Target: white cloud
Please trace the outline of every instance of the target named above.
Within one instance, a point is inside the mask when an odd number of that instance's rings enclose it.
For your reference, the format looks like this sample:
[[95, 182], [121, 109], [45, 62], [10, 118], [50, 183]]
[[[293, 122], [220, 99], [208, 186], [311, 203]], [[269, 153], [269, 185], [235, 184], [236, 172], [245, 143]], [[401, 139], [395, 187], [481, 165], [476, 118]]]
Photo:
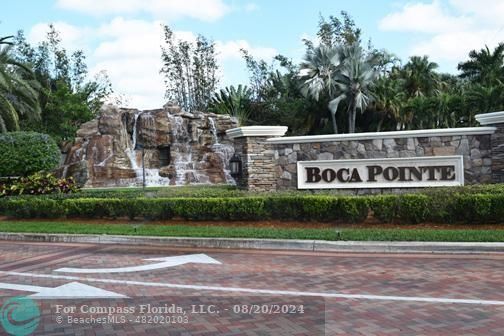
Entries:
[[255, 3], [247, 3], [244, 8], [246, 12], [253, 12], [259, 10], [259, 6]]
[[156, 18], [165, 19], [174, 19], [184, 17], [194, 18], [205, 21], [214, 21], [219, 19], [230, 11], [230, 7], [221, 0], [57, 0], [58, 7], [97, 16], [104, 15], [117, 15], [141, 13], [147, 13], [152, 15]]
[[475, 16], [479, 19], [481, 24], [493, 24], [502, 25], [504, 14], [504, 1], [500, 0], [450, 0], [450, 4], [456, 9], [463, 13]]
[[446, 15], [439, 1], [435, 1], [429, 4], [423, 3], [417, 3], [407, 4], [398, 12], [392, 13], [383, 18], [379, 24], [379, 28], [386, 31], [406, 31], [411, 32], [434, 33], [453, 31], [457, 31], [463, 29], [471, 24], [471, 19], [463, 16], [452, 16]]
[[[164, 37], [161, 21], [152, 21], [128, 19], [117, 17], [98, 27], [88, 28], [82, 28], [62, 22], [55, 23], [56, 29], [61, 32], [63, 46], [71, 50], [75, 48], [86, 49], [91, 77], [105, 69], [117, 94], [126, 97], [127, 106], [145, 109], [150, 108], [157, 108], [163, 105], [164, 99], [164, 78], [159, 72], [162, 67], [161, 54], [161, 47]], [[245, 40], [232, 40], [230, 41], [216, 41], [216, 49], [218, 61], [221, 66], [220, 73], [224, 77], [220, 83], [227, 84], [235, 84], [237, 64], [243, 69], [243, 63], [240, 49], [246, 49], [255, 57], [268, 60], [278, 53], [276, 49], [254, 45]], [[48, 29], [48, 23], [41, 23], [34, 26], [29, 35], [30, 42], [35, 43], [45, 40]], [[192, 42], [196, 41], [196, 34], [189, 31], [174, 31], [176, 39]]]
[[[79, 27], [63, 22], [59, 21], [52, 23], [56, 30], [60, 35], [62, 46], [70, 50], [84, 49], [85, 46], [92, 34], [92, 28]], [[27, 39], [31, 44], [36, 44], [47, 40], [47, 34], [49, 31], [49, 22], [42, 22], [44, 23], [39, 23], [33, 26], [28, 34]]]
[[467, 59], [469, 51], [482, 48], [487, 44], [491, 49], [500, 41], [504, 40], [504, 30], [502, 24], [502, 18], [504, 14], [504, 0], [449, 0], [445, 2], [434, 0], [429, 3], [418, 2], [407, 4], [386, 16], [379, 23], [379, 29], [388, 31], [420, 33], [422, 37], [409, 47], [408, 55], [428, 55], [435, 61], [441, 61], [450, 65], [451, 70], [455, 70], [457, 63]]
[[[434, 36], [430, 39], [419, 43], [415, 45], [409, 50], [412, 55], [429, 55], [437, 61], [459, 62], [464, 61], [468, 56], [469, 50], [479, 49], [483, 48], [486, 43], [489, 47], [493, 47], [497, 44], [493, 42], [488, 38], [493, 35], [495, 31], [480, 30], [476, 31], [469, 31], [453, 32], [438, 34]], [[500, 39], [504, 41], [504, 33], [500, 33]]]
[[218, 58], [222, 61], [233, 59], [241, 59], [242, 57], [241, 49], [246, 49], [254, 58], [269, 60], [275, 56], [278, 55], [278, 51], [274, 48], [265, 47], [257, 46], [253, 46], [245, 40], [233, 40], [231, 41], [216, 41], [216, 50], [218, 54]]

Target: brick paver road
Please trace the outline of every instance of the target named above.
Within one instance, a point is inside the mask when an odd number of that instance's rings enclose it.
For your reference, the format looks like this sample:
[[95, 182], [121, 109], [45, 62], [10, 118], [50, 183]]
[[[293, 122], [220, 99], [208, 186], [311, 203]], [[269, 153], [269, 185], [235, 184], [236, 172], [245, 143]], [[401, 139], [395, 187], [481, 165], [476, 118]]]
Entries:
[[[14, 296], [32, 295], [40, 288], [54, 288], [76, 282], [125, 296], [119, 299], [104, 298], [36, 299], [42, 316], [35, 334], [60, 335], [364, 335], [504, 335], [504, 254], [445, 255], [349, 254], [273, 251], [173, 249], [154, 247], [0, 242], [0, 291], [2, 303]], [[148, 259], [178, 256], [192, 254], [205, 254], [221, 264], [188, 263], [176, 266], [128, 272], [98, 272], [104, 268], [134, 267], [159, 263]], [[57, 272], [59, 268], [95, 269], [95, 273]], [[89, 307], [115, 308], [115, 311], [90, 311]], [[163, 312], [141, 312], [149, 305]], [[4, 321], [6, 308], [3, 304], [0, 322]], [[125, 307], [133, 307], [135, 311], [124, 312]], [[57, 307], [68, 310], [57, 312]], [[82, 295], [78, 289], [74, 296]]]

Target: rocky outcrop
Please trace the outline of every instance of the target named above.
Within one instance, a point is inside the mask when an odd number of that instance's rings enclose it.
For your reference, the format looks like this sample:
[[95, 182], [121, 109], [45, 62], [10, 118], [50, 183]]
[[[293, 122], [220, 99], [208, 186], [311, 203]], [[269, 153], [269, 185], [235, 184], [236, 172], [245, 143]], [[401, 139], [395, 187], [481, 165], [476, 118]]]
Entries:
[[228, 116], [200, 112], [188, 113], [173, 105], [167, 105], [162, 109], [143, 111], [135, 109], [125, 109], [107, 105], [102, 108], [98, 118], [82, 125], [78, 131], [74, 144], [67, 152], [65, 162], [59, 170], [60, 175], [66, 177], [73, 176], [80, 183], [88, 187], [99, 187], [143, 185], [142, 155], [147, 185], [169, 185], [235, 183], [228, 172], [228, 163], [234, 151], [231, 141], [226, 138], [225, 131], [238, 126], [236, 120]]

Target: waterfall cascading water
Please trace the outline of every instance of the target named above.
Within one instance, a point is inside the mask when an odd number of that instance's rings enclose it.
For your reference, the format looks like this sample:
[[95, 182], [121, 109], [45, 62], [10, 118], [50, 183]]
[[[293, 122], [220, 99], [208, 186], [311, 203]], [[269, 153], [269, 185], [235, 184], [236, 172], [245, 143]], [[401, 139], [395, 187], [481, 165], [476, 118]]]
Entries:
[[235, 128], [237, 121], [228, 116], [199, 112], [190, 113], [173, 104], [166, 104], [162, 109], [143, 111], [106, 105], [101, 109], [97, 118], [86, 123], [78, 130], [75, 142], [69, 150], [58, 172], [64, 176], [73, 176], [88, 187], [106, 187], [141, 186], [144, 167], [146, 185], [218, 184], [227, 182], [234, 183], [229, 174], [229, 160], [233, 153], [232, 142], [225, 135], [225, 130]]
[[[212, 140], [210, 144], [202, 142], [204, 131], [200, 128], [191, 128], [189, 119], [167, 112], [166, 115], [169, 121], [169, 129], [171, 134], [170, 143], [171, 165], [175, 174], [171, 178], [160, 176], [160, 168], [153, 168], [147, 161], [145, 171], [145, 182], [147, 186], [179, 185], [192, 184], [207, 184], [212, 183], [207, 173], [208, 163], [212, 161], [212, 155], [218, 155], [219, 164], [222, 168], [225, 183], [234, 184], [234, 180], [231, 176], [227, 164], [234, 153], [233, 145], [220, 143], [215, 118], [207, 117], [206, 124]], [[132, 168], [135, 172], [136, 178], [134, 184], [140, 186], [143, 182], [143, 170], [138, 158], [140, 154], [137, 148], [140, 141], [145, 151], [149, 149], [156, 150], [155, 144], [145, 143], [145, 138], [153, 139], [156, 131], [156, 119], [150, 112], [136, 112], [134, 116], [133, 128], [126, 152]], [[207, 152], [201, 152], [202, 148], [207, 148]], [[194, 148], [199, 148], [197, 153], [193, 152]], [[210, 169], [216, 169], [211, 164]]]
[[214, 143], [215, 144], [219, 144], [218, 136], [216, 127], [214, 118], [210, 117], [208, 119], [210, 127], [210, 131], [213, 137]]
[[231, 184], [236, 184], [235, 179], [231, 176], [229, 168], [229, 162], [231, 158], [234, 154], [234, 146], [219, 143], [218, 134], [214, 118], [210, 117], [208, 118], [210, 127], [210, 131], [213, 136], [214, 142], [211, 147], [212, 151], [218, 155], [222, 161], [223, 170], [225, 177], [226, 183]]
[[[196, 175], [193, 159], [192, 147], [190, 143], [192, 139], [190, 135], [182, 117], [180, 116], [175, 116], [168, 113], [168, 117], [170, 121], [171, 129], [173, 137], [173, 141], [171, 144], [171, 151], [174, 155], [173, 156], [174, 161], [173, 165], [175, 168], [175, 185], [183, 185], [189, 183], [187, 182], [199, 183], [200, 181]], [[187, 178], [190, 174], [196, 181], [188, 181]]]
[[138, 165], [136, 159], [136, 154], [135, 150], [137, 142], [137, 126], [138, 120], [141, 114], [141, 112], [137, 112], [134, 116], [133, 130], [132, 131], [131, 144], [128, 144], [129, 146], [126, 151], [126, 153], [128, 156], [130, 160], [132, 169], [136, 172], [138, 178]]

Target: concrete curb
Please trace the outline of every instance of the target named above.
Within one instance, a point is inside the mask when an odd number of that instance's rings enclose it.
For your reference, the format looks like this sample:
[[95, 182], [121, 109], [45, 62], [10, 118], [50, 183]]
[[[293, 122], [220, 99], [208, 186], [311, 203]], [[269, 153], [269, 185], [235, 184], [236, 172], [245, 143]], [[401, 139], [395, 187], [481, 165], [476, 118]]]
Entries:
[[172, 247], [212, 248], [227, 249], [253, 249], [334, 252], [395, 253], [487, 253], [504, 252], [504, 243], [464, 243], [442, 242], [379, 242], [345, 241], [297, 240], [273, 239], [212, 238], [161, 237], [143, 236], [86, 235], [68, 234], [11, 233], [0, 233], [0, 240], [11, 241], [71, 243], [116, 244], [140, 245]]

